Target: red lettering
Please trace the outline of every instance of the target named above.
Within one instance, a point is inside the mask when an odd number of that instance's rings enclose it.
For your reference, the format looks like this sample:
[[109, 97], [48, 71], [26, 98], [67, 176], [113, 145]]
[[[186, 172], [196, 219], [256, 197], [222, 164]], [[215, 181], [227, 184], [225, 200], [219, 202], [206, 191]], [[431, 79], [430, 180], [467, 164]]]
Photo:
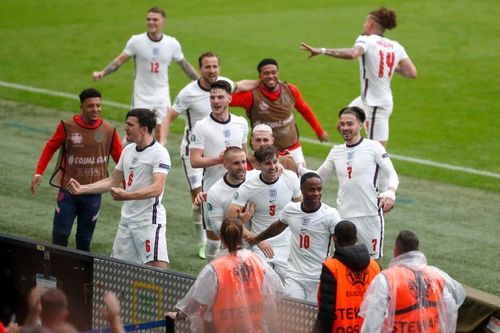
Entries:
[[299, 247], [301, 248], [308, 249], [310, 246], [310, 236], [307, 234], [300, 234], [299, 239]]
[[270, 216], [274, 216], [276, 213], [276, 204], [272, 203], [271, 205], [270, 203], [269, 210], [269, 214]]
[[147, 252], [149, 253], [151, 249], [150, 244], [150, 240], [146, 240], [145, 242], [145, 246], [146, 252]]
[[159, 73], [159, 63], [157, 62], [151, 62], [150, 65], [150, 69], [151, 73]]

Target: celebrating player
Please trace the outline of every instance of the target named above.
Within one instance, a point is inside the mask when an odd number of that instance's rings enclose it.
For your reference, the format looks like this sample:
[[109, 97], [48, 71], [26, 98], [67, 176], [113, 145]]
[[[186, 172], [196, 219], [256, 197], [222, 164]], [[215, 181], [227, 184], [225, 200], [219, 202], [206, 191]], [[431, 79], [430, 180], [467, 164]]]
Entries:
[[352, 48], [337, 49], [315, 48], [302, 42], [301, 49], [310, 52], [310, 57], [322, 54], [341, 59], [352, 59], [359, 58], [360, 70], [361, 95], [351, 102], [350, 106], [358, 106], [365, 111], [367, 118], [365, 125], [369, 138], [381, 142], [386, 148], [389, 137], [389, 118], [393, 110], [393, 100], [390, 83], [395, 71], [407, 78], [416, 78], [417, 74], [416, 68], [402, 46], [397, 42], [384, 37], [385, 30], [397, 27], [396, 16], [394, 11], [382, 7], [377, 10], [370, 12], [363, 25], [363, 32], [356, 40]]
[[[395, 193], [399, 184], [399, 178], [385, 149], [379, 142], [363, 138], [360, 133], [365, 117], [363, 110], [357, 107], [346, 107], [339, 111], [339, 121], [337, 127], [346, 142], [341, 145], [335, 145], [324, 162], [317, 171], [319, 175], [324, 181], [335, 172], [339, 186], [337, 197], [337, 208], [342, 219], [351, 220], [356, 226], [360, 243], [365, 244], [369, 251], [372, 259], [380, 259], [383, 254], [384, 217], [383, 212], [391, 211], [396, 197]], [[388, 179], [388, 190], [379, 194], [376, 184], [380, 169]], [[299, 174], [308, 171], [304, 168], [299, 168]]]
[[251, 122], [252, 126], [256, 126], [260, 124], [268, 124], [272, 129], [275, 140], [273, 145], [282, 153], [289, 152], [297, 164], [305, 164], [305, 161], [299, 140], [299, 136], [294, 116], [294, 109], [297, 109], [314, 130], [316, 133], [320, 142], [328, 142], [328, 135], [322, 128], [315, 116], [311, 108], [302, 97], [298, 88], [294, 85], [289, 83], [285, 83], [279, 80], [278, 62], [275, 59], [267, 58], [260, 61], [257, 67], [259, 74], [260, 85], [256, 88], [250, 91], [233, 94], [232, 106], [244, 107], [247, 115]]
[[132, 36], [127, 43], [125, 49], [105, 68], [101, 71], [93, 72], [93, 80], [99, 80], [115, 71], [133, 56], [135, 64], [135, 70], [132, 103], [132, 108], [146, 108], [157, 112], [157, 122], [155, 130], [157, 141], [163, 144], [165, 137], [161, 124], [171, 103], [169, 85], [168, 68], [172, 60], [177, 62], [186, 75], [194, 81], [199, 77], [196, 71], [183, 55], [180, 43], [174, 38], [163, 34], [166, 18], [166, 14], [164, 10], [157, 7], [153, 7], [147, 11], [147, 32]]
[[278, 221], [274, 223], [255, 237], [249, 239], [249, 243], [253, 244], [278, 235], [289, 227], [291, 233], [290, 254], [288, 260], [285, 282], [285, 288], [288, 295], [292, 297], [312, 302], [316, 301], [318, 287], [322, 264], [328, 255], [331, 239], [335, 226], [341, 220], [337, 210], [321, 202], [322, 190], [322, 179], [315, 173], [305, 173], [301, 178], [301, 191], [303, 198], [303, 202], [291, 202], [287, 204], [281, 213]]
[[[277, 149], [269, 144], [261, 147], [255, 154], [261, 172], [259, 176], [248, 180], [238, 189], [234, 196], [232, 203], [228, 208], [227, 216], [234, 217], [245, 211], [245, 207], [250, 204], [255, 204], [255, 210], [251, 220], [251, 232], [245, 231], [245, 238], [250, 238], [263, 231], [279, 219], [280, 214], [286, 205], [292, 201], [298, 202], [302, 200], [302, 196], [300, 190], [299, 180], [296, 174], [286, 169], [282, 170], [279, 166]], [[267, 240], [268, 244], [259, 243], [257, 246], [253, 246], [252, 250], [264, 258], [268, 258], [268, 261], [284, 281], [285, 277], [290, 245], [290, 230], [285, 230], [280, 234]]]
[[[189, 155], [192, 168], [204, 168], [203, 179], [203, 191], [207, 192], [215, 182], [222, 178], [226, 171], [223, 166], [223, 154], [226, 148], [233, 146], [242, 148], [245, 152], [248, 132], [248, 124], [244, 118], [229, 113], [229, 104], [231, 100], [231, 86], [227, 81], [219, 80], [211, 85], [210, 98], [210, 102], [212, 111], [209, 116], [197, 122], [190, 137], [190, 146]], [[218, 243], [219, 238], [214, 232], [207, 230], [207, 244], [211, 241]], [[199, 257], [206, 258], [205, 247], [201, 246], [199, 250]], [[211, 244], [210, 248], [214, 248], [215, 244]], [[203, 217], [205, 224], [207, 216]], [[205, 210], [202, 214], [206, 215]], [[209, 254], [210, 257], [215, 254]]]
[[[60, 148], [60, 154], [55, 171], [50, 180], [50, 184], [59, 188], [53, 223], [52, 243], [67, 247], [75, 217], [77, 217], [76, 248], [83, 251], [90, 251], [90, 245], [100, 211], [101, 199], [101, 194], [91, 194], [75, 198], [67, 189], [66, 183], [73, 177], [83, 184], [89, 184], [107, 177], [109, 154], [117, 162], [122, 151], [122, 145], [115, 129], [111, 124], [100, 118], [101, 106], [101, 93], [95, 89], [91, 88], [83, 90], [79, 95], [81, 114], [60, 122], [55, 132], [44, 148], [31, 184], [31, 190], [34, 195], [37, 187], [41, 184], [43, 174], [50, 160], [55, 152]], [[61, 181], [56, 185], [52, 184], [52, 180]]]
[[[75, 195], [110, 192], [114, 200], [125, 201], [122, 207], [120, 224], [115, 239], [111, 256], [120, 259], [167, 269], [169, 261], [166, 240], [166, 213], [162, 201], [165, 183], [171, 165], [168, 150], [154, 140], [152, 133], [156, 123], [155, 115], [147, 109], [132, 109], [127, 115], [125, 128], [127, 141], [132, 143], [125, 147], [119, 161], [109, 178], [90, 184], [82, 185], [74, 179], [70, 179], [68, 186], [69, 191]], [[120, 186], [125, 180], [125, 190]]]

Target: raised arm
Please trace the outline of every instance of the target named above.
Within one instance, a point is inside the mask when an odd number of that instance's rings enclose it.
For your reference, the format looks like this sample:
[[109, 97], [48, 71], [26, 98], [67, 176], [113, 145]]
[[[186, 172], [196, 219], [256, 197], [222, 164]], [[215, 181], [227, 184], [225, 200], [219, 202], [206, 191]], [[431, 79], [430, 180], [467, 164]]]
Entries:
[[365, 53], [364, 49], [362, 47], [356, 46], [352, 48], [319, 48], [313, 47], [305, 43], [301, 43], [300, 49], [306, 51], [310, 53], [309, 58], [322, 54], [330, 56], [335, 58], [346, 59], [350, 60], [355, 59], [359, 57]]
[[186, 75], [186, 76], [192, 80], [197, 80], [199, 77], [199, 75], [194, 67], [184, 58], [183, 59], [177, 62], [180, 67], [182, 70]]
[[119, 69], [119, 67], [125, 63], [130, 57], [129, 55], [123, 52], [115, 58], [112, 62], [101, 71], [94, 71], [93, 74], [93, 81], [97, 81]]

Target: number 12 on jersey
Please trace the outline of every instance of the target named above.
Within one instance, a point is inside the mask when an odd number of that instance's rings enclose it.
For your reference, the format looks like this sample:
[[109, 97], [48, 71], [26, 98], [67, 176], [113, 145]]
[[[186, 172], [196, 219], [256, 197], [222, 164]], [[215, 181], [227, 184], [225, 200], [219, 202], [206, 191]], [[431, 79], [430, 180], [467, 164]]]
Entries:
[[151, 73], [159, 73], [159, 62], [151, 62], [150, 65], [150, 69]]

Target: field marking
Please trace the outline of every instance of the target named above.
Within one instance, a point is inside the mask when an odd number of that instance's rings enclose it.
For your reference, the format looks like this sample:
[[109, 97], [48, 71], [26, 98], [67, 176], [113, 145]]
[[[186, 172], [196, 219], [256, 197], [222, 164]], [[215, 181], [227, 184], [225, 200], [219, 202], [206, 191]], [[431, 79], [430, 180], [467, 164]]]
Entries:
[[[391, 153], [391, 159], [397, 160], [444, 169], [477, 175], [500, 179], [500, 174], [488, 171], [481, 170], [432, 161], [433, 160], [428, 160], [400, 155]], [[79, 100], [78, 95], [71, 94], [47, 89], [39, 88], [18, 84], [2, 81], [0, 81], [0, 86], [29, 92], [52, 96], [66, 98], [74, 100]], [[130, 105], [122, 103], [104, 100], [103, 99], [102, 104], [125, 109], [129, 109]], [[317, 145], [332, 146], [334, 145], [330, 143], [326, 144], [319, 143], [318, 140], [305, 137], [301, 137], [301, 141]]]

